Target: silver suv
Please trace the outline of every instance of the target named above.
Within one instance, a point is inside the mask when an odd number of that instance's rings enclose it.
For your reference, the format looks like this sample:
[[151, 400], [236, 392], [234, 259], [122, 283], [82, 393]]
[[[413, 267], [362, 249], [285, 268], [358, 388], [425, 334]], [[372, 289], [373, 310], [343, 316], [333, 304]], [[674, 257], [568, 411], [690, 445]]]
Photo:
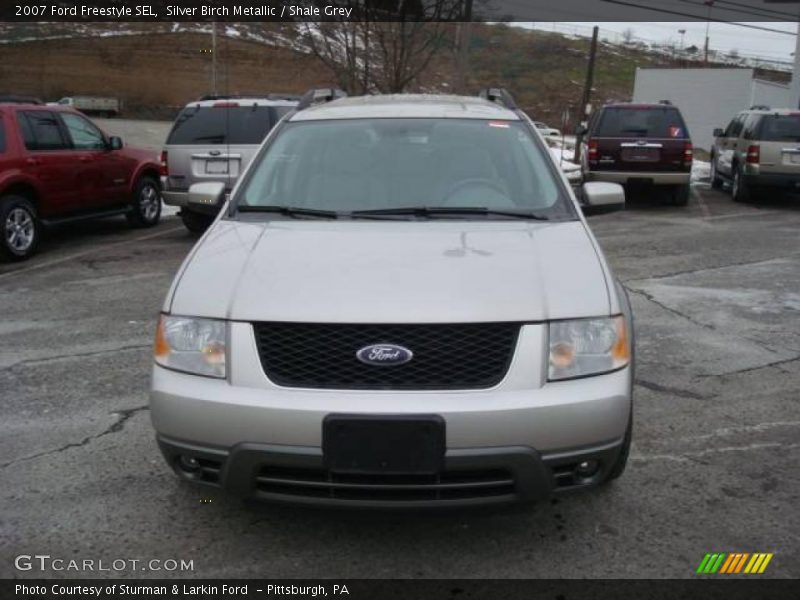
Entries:
[[214, 181], [223, 182], [229, 192], [273, 126], [297, 105], [297, 99], [290, 96], [270, 95], [264, 97], [208, 96], [187, 105], [178, 115], [169, 134], [161, 155], [161, 177], [164, 204], [181, 207], [181, 217], [186, 227], [193, 232], [203, 232], [217, 215], [207, 208], [187, 207], [189, 187], [194, 183]]
[[763, 106], [740, 112], [729, 124], [725, 130], [719, 129], [714, 130], [715, 141], [711, 153], [711, 186], [718, 189], [728, 180], [731, 184], [731, 192], [734, 200], [744, 202], [755, 199], [766, 189], [780, 189], [797, 191], [800, 187], [800, 111], [793, 109], [772, 109]]
[[[157, 328], [151, 397], [152, 419], [164, 457], [180, 478], [267, 500], [364, 507], [451, 506], [531, 500], [603, 483], [622, 474], [631, 444], [633, 335], [630, 306], [583, 217], [573, 193], [536, 128], [503, 90], [486, 90], [481, 97], [401, 95], [345, 98], [325, 89], [311, 93], [270, 134], [227, 201], [223, 184], [195, 184], [190, 191], [190, 204], [222, 207], [220, 215], [186, 259], [169, 290]], [[590, 206], [621, 208], [625, 197], [618, 183], [585, 183], [583, 191]]]

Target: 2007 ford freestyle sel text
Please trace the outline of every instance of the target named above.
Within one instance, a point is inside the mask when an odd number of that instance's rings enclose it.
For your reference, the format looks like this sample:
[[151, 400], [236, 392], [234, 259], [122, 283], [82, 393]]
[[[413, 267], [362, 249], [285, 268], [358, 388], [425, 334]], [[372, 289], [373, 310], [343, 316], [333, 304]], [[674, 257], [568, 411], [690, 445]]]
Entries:
[[[152, 419], [163, 454], [180, 477], [245, 496], [296, 503], [372, 507], [458, 506], [532, 500], [609, 481], [623, 472], [632, 438], [632, 319], [627, 296], [613, 276], [568, 185], [535, 127], [504, 90], [490, 89], [475, 97], [404, 95], [347, 98], [335, 90], [313, 90], [271, 132], [226, 202], [223, 184], [199, 183], [190, 188], [190, 203], [223, 205], [220, 215], [184, 261], [167, 296], [157, 329], [151, 398]], [[609, 209], [624, 206], [624, 193], [618, 184], [594, 182], [583, 185], [584, 205]]]

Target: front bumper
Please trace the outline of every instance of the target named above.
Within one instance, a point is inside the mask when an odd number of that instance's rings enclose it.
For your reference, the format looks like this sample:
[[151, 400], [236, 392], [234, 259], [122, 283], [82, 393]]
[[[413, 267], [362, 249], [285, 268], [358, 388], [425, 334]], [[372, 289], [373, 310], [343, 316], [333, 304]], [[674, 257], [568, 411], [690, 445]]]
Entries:
[[[150, 406], [152, 421], [169, 462], [175, 467], [174, 457], [192, 451], [218, 472], [214, 484], [241, 494], [274, 499], [298, 498], [299, 502], [371, 504], [374, 500], [336, 496], [327, 473], [320, 473], [323, 421], [329, 414], [402, 415], [436, 414], [446, 422], [446, 478], [469, 472], [480, 480], [488, 471], [511, 473], [511, 483], [493, 497], [444, 498], [431, 494], [430, 480], [419, 494], [429, 496], [415, 501], [437, 504], [500, 502], [540, 498], [560, 489], [591, 486], [603, 479], [625, 436], [631, 413], [632, 365], [609, 374], [549, 383], [542, 355], [546, 346], [546, 325], [530, 324], [521, 328], [513, 360], [503, 380], [493, 388], [477, 390], [334, 390], [279, 387], [264, 375], [251, 324], [231, 321], [229, 333], [229, 371], [227, 380], [188, 375], [154, 365]], [[304, 472], [290, 475], [312, 483], [285, 484], [280, 492], [260, 487], [257, 473], [264, 468], [299, 469]], [[586, 460], [598, 460], [602, 467], [596, 479], [570, 483], [568, 471], [557, 477], [554, 466], [574, 464]], [[400, 499], [391, 498], [377, 504], [391, 506]], [[307, 495], [307, 488], [314, 488], [317, 495]], [[556, 485], [559, 476], [566, 485]]]
[[647, 171], [637, 172], [597, 171], [587, 171], [585, 179], [589, 181], [607, 182], [624, 184], [639, 183], [643, 183], [655, 185], [688, 185], [691, 180], [691, 172], [651, 172]]
[[[166, 460], [181, 478], [208, 486], [220, 488], [241, 497], [294, 504], [360, 508], [410, 508], [463, 507], [535, 501], [557, 494], [595, 486], [606, 479], [621, 450], [621, 441], [593, 448], [545, 454], [528, 447], [507, 447], [468, 449], [451, 449], [446, 452], [444, 470], [436, 476], [337, 475], [324, 470], [320, 448], [247, 443], [237, 444], [227, 452], [158, 437], [159, 445]], [[575, 471], [580, 463], [596, 462], [597, 471], [588, 477]], [[181, 462], [181, 458], [194, 460], [198, 467], [188, 470]]]

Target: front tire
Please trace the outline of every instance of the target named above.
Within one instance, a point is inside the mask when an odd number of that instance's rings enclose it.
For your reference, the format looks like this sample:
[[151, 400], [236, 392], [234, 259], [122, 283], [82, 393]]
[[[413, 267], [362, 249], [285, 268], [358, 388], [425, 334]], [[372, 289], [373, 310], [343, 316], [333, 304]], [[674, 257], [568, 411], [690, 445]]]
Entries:
[[612, 481], [620, 477], [624, 472], [626, 468], [630, 452], [632, 440], [632, 426], [633, 416], [631, 412], [630, 420], [620, 452], [614, 464], [613, 464], [605, 481], [608, 482]]
[[0, 241], [0, 256], [12, 261], [19, 261], [27, 259], [35, 253], [41, 234], [41, 230], [35, 207], [26, 197], [13, 195], [8, 195], [0, 199], [0, 221], [2, 225]]
[[152, 177], [146, 176], [142, 176], [137, 182], [134, 188], [133, 199], [130, 212], [126, 216], [130, 224], [134, 227], [144, 228], [156, 226], [160, 220], [161, 210], [161, 195], [158, 183]]

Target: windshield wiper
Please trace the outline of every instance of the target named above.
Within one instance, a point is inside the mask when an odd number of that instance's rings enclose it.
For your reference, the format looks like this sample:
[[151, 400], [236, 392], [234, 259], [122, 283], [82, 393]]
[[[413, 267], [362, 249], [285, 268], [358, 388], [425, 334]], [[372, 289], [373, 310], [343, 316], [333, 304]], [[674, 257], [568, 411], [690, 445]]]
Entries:
[[269, 205], [264, 206], [256, 205], [238, 205], [237, 210], [241, 212], [275, 213], [290, 217], [310, 217], [336, 219], [341, 215], [335, 211], [327, 210], [311, 209], [298, 207]]
[[453, 215], [467, 215], [498, 216], [521, 219], [541, 220], [546, 221], [550, 219], [546, 216], [529, 211], [514, 211], [490, 209], [486, 207], [422, 207], [406, 207], [366, 210], [352, 211], [349, 216], [356, 218], [361, 217], [405, 215], [420, 217], [429, 217]]

